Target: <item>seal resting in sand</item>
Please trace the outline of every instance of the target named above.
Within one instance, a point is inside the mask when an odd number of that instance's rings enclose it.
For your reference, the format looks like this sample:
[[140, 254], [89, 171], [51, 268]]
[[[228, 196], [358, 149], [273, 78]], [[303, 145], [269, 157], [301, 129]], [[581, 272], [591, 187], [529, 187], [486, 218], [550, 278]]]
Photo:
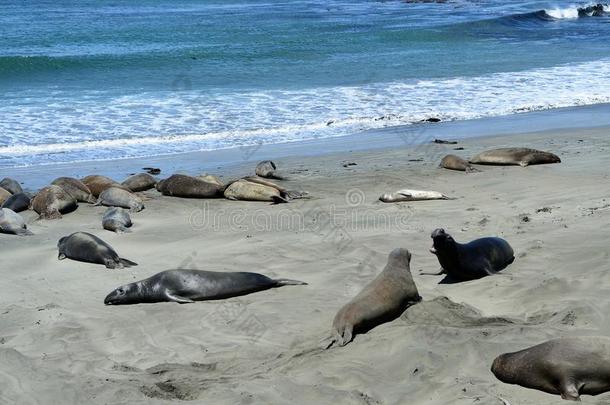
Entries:
[[413, 279], [410, 270], [411, 253], [406, 249], [398, 248], [389, 253], [388, 261], [383, 271], [373, 280], [354, 298], [339, 311], [333, 320], [332, 337], [325, 347], [330, 348], [335, 342], [342, 346], [351, 342], [355, 334], [365, 332], [383, 323], [391, 321], [400, 316], [409, 306], [422, 300]]
[[253, 176], [247, 176], [242, 179], [252, 183], [255, 183], [275, 188], [279, 191], [281, 195], [285, 195], [290, 200], [294, 199], [298, 199], [309, 198], [309, 192], [303, 191], [289, 190], [279, 185], [268, 180]]
[[100, 205], [118, 207], [126, 208], [133, 212], [138, 212], [144, 209], [144, 205], [141, 199], [136, 195], [129, 191], [115, 187], [109, 187], [100, 194], [95, 205]]
[[12, 196], [12, 194], [7, 190], [1, 187], [0, 188], [0, 204], [2, 204]]
[[77, 201], [69, 194], [60, 187], [55, 185], [50, 185], [40, 190], [31, 201], [32, 208], [39, 214], [41, 219], [58, 219], [62, 217], [62, 215], [73, 211], [78, 207]]
[[113, 187], [121, 188], [125, 190], [130, 191], [127, 187], [124, 186], [110, 178], [100, 175], [90, 175], [83, 178], [82, 181], [89, 189], [94, 197], [98, 197], [102, 192], [108, 188]]
[[55, 185], [60, 187], [74, 198], [77, 202], [95, 203], [95, 197], [92, 195], [91, 191], [84, 183], [77, 179], [68, 177], [59, 177], [51, 182], [52, 185]]
[[307, 283], [299, 281], [286, 279], [272, 279], [261, 274], [246, 272], [219, 272], [175, 269], [163, 271], [143, 280], [124, 285], [114, 290], [105, 298], [104, 303], [108, 305], [118, 305], [163, 302], [192, 303], [196, 301], [220, 299], [233, 297], [287, 285], [306, 285]]
[[439, 200], [447, 200], [451, 198], [441, 193], [436, 191], [415, 190], [407, 189], [403, 189], [405, 190], [400, 190], [394, 193], [386, 193], [380, 196], [379, 200], [383, 202], [388, 203], [410, 201]]
[[223, 187], [216, 183], [206, 181], [200, 178], [179, 174], [175, 174], [157, 183], [156, 188], [159, 191], [164, 195], [187, 198], [212, 198], [219, 197], [222, 193]]
[[0, 211], [0, 233], [11, 234], [22, 236], [32, 235], [33, 233], [27, 229], [27, 226], [24, 220], [21, 216], [10, 209], [6, 208], [2, 208]]
[[118, 207], [112, 207], [107, 209], [103, 216], [102, 221], [102, 225], [104, 229], [118, 233], [130, 232], [129, 228], [133, 225], [129, 213], [125, 209]]
[[202, 174], [196, 177], [206, 182], [216, 184], [223, 189], [224, 189], [225, 186], [218, 176], [213, 175], [209, 174]]
[[477, 172], [481, 171], [474, 167], [467, 161], [455, 155], [449, 154], [444, 157], [441, 161], [439, 167], [449, 169], [451, 170], [464, 171], [467, 173]]
[[24, 192], [23, 191], [23, 190], [19, 183], [15, 180], [10, 178], [3, 178], [0, 182], [0, 187], [4, 188], [4, 189], [12, 194], [16, 194]]
[[133, 192], [137, 192], [144, 191], [154, 188], [157, 182], [157, 181], [154, 177], [147, 173], [141, 173], [130, 176], [121, 184]]
[[458, 243], [440, 227], [432, 232], [433, 246], [429, 251], [436, 255], [442, 268], [440, 272], [431, 275], [447, 274], [448, 278], [442, 282], [463, 281], [478, 279], [498, 272], [505, 268], [514, 261], [514, 252], [506, 240], [496, 237], [489, 237], [481, 238], [465, 244]]
[[277, 167], [274, 162], [269, 160], [265, 160], [258, 163], [255, 169], [255, 175], [265, 178], [276, 179], [281, 180], [285, 179], [285, 177], [277, 173]]
[[280, 192], [277, 188], [241, 179], [232, 183], [225, 189], [224, 194], [225, 198], [232, 200], [257, 201], [267, 201], [277, 203], [286, 203], [288, 200], [286, 193]]
[[30, 198], [24, 193], [18, 193], [14, 194], [3, 202], [1, 206], [3, 208], [7, 208], [12, 210], [15, 212], [19, 212], [24, 211], [28, 209], [31, 203]]
[[99, 238], [91, 234], [84, 232], [77, 232], [62, 238], [58, 241], [58, 259], [62, 260], [66, 258], [90, 263], [103, 264], [110, 269], [135, 266], [138, 264], [120, 257], [111, 246]]
[[560, 163], [561, 159], [553, 153], [526, 148], [499, 148], [482, 152], [475, 156], [468, 162], [475, 164], [500, 165], [519, 165], [523, 167], [536, 164]]
[[491, 370], [500, 381], [542, 391], [551, 394], [560, 395], [563, 399], [576, 401], [580, 400], [580, 395], [597, 395], [610, 391], [610, 339], [606, 337], [571, 337], [554, 339], [518, 352], [502, 354], [494, 360]]

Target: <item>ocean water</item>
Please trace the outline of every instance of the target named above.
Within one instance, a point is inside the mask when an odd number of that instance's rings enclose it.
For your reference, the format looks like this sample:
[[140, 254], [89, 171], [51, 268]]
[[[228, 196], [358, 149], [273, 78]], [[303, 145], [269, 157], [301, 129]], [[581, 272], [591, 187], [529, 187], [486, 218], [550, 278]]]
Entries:
[[610, 102], [610, 6], [591, 3], [487, 0], [413, 4], [400, 1], [290, 0], [140, 0], [136, 2], [124, 0], [3, 0], [0, 22], [0, 168], [64, 162], [146, 156], [347, 135], [367, 129], [412, 123], [432, 117], [444, 120], [459, 120], [554, 108]]

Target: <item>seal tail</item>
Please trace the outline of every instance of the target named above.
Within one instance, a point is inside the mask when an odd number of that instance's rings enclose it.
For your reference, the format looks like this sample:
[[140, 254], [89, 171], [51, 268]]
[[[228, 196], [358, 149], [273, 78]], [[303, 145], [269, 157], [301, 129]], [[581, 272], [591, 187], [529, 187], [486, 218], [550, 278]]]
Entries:
[[125, 267], [137, 266], [138, 264], [134, 262], [127, 259], [121, 258], [119, 258], [120, 263]]
[[295, 285], [308, 285], [308, 283], [301, 281], [289, 279], [279, 278], [281, 279], [275, 279], [276, 286]]
[[289, 202], [288, 199], [282, 196], [272, 196], [273, 204], [287, 203]]

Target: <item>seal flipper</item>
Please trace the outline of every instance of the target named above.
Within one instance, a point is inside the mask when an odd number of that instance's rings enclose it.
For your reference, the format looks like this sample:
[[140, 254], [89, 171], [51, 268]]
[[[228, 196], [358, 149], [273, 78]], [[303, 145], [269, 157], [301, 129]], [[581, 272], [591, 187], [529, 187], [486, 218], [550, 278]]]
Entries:
[[276, 284], [275, 285], [276, 287], [288, 285], [308, 285], [308, 283], [296, 280], [289, 279], [285, 279], [281, 278], [282, 279], [276, 279], [274, 280]]
[[285, 197], [279, 196], [272, 196], [273, 204], [288, 203], [288, 201]]
[[119, 258], [119, 262], [125, 267], [137, 266], [138, 264], [134, 262], [127, 259], [121, 258]]
[[66, 255], [64, 253], [60, 252], [59, 252], [58, 256], [58, 260], [62, 260], [66, 259]]
[[446, 274], [445, 268], [444, 270], [442, 267], [438, 273], [433, 273], [421, 272], [420, 275], [430, 275], [437, 276], [441, 275]]
[[579, 390], [575, 383], [573, 379], [565, 378], [558, 387], [562, 398], [565, 400], [580, 401], [580, 395]]
[[182, 304], [189, 303], [193, 303], [196, 302], [192, 300], [187, 298], [172, 294], [170, 292], [166, 291], [165, 292], [165, 296], [169, 302], [176, 302]]
[[339, 343], [340, 346], [344, 346], [351, 342], [353, 339], [353, 325], [349, 324], [345, 326], [345, 327], [338, 343]]

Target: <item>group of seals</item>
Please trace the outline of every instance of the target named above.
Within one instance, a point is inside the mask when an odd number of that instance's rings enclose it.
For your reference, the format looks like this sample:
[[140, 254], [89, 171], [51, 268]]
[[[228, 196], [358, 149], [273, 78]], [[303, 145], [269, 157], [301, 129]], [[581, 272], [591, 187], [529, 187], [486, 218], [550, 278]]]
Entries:
[[510, 148], [499, 148], [485, 151], [478, 154], [468, 161], [465, 160], [455, 155], [447, 155], [441, 161], [439, 167], [454, 170], [469, 172], [474, 172], [479, 171], [470, 164], [492, 165], [518, 165], [525, 167], [529, 165], [540, 164], [560, 163], [561, 159], [556, 155], [552, 153], [529, 148], [515, 147]]
[[120, 257], [112, 247], [99, 238], [91, 234], [84, 232], [77, 232], [68, 236], [62, 237], [58, 242], [58, 259], [62, 260], [66, 258], [91, 263], [102, 264], [111, 269], [135, 266], [138, 264], [131, 261]]

